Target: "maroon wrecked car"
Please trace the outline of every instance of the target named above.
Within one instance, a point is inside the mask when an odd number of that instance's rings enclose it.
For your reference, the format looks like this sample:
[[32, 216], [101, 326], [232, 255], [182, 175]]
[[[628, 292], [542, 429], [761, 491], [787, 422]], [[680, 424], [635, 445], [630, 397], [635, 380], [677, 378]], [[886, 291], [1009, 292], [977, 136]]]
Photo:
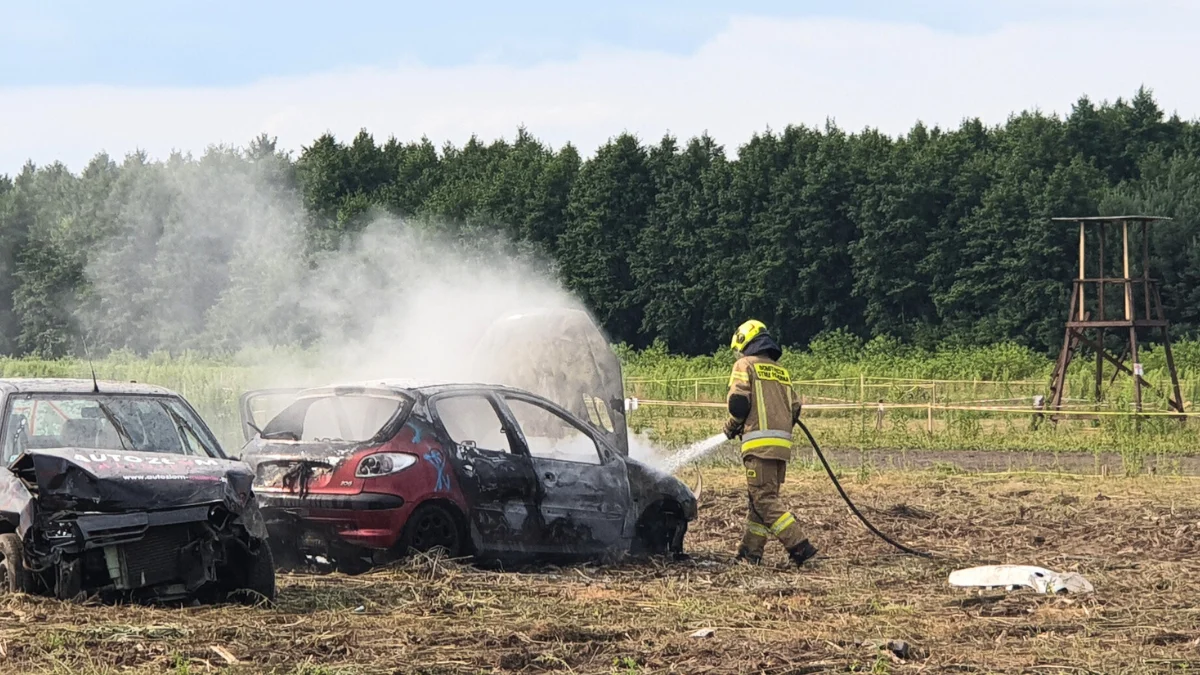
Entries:
[[241, 456], [255, 471], [255, 486], [279, 566], [325, 564], [351, 573], [415, 552], [443, 548], [449, 555], [504, 560], [610, 557], [633, 553], [680, 553], [688, 522], [696, 516], [696, 498], [682, 482], [627, 457], [627, 452], [610, 442], [611, 431], [576, 416], [547, 399], [520, 389], [489, 385], [450, 384], [419, 386], [393, 380], [295, 390], [252, 391], [242, 396], [242, 413], [248, 439]]
[[210, 429], [183, 397], [167, 389], [148, 385], [87, 380], [0, 379], [1, 432], [4, 468], [0, 470], [0, 591], [20, 591], [73, 599], [83, 596], [147, 601], [220, 600], [240, 596], [250, 600], [275, 597], [274, 565], [265, 540], [267, 533], [252, 490], [253, 475], [246, 464], [228, 458]]

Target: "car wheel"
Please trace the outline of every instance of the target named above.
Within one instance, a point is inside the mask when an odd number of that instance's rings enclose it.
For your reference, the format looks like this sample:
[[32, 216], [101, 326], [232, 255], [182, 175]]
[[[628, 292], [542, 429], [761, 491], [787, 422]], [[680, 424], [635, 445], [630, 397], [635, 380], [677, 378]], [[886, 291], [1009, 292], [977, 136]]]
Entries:
[[0, 534], [0, 592], [25, 592], [27, 588], [28, 575], [23, 561], [23, 544], [19, 536], [14, 533]]
[[243, 586], [231, 593], [232, 599], [245, 604], [255, 604], [265, 599], [270, 602], [276, 598], [276, 581], [274, 560], [271, 549], [265, 544], [258, 546], [258, 553], [250, 557]]
[[401, 541], [401, 553], [406, 554], [410, 551], [426, 552], [441, 547], [449, 557], [459, 557], [464, 549], [462, 533], [456, 518], [446, 507], [436, 504], [425, 504], [418, 508], [408, 519]]
[[640, 557], [666, 554], [682, 551], [682, 536], [686, 529], [686, 524], [674, 504], [660, 504], [655, 508], [647, 510], [637, 524], [634, 539], [631, 546], [631, 555]]

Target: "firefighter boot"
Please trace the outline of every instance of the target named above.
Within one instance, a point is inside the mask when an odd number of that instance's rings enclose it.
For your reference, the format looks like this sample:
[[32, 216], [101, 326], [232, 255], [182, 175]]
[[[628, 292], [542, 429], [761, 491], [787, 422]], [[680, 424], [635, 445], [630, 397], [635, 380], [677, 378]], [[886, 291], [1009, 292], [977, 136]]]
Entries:
[[747, 546], [740, 546], [734, 559], [741, 561], [745, 561], [752, 565], [757, 565], [761, 563], [761, 552], [757, 552], [751, 551]]
[[788, 550], [789, 556], [793, 564], [797, 566], [801, 566], [808, 560], [815, 556], [818, 550], [806, 539]]

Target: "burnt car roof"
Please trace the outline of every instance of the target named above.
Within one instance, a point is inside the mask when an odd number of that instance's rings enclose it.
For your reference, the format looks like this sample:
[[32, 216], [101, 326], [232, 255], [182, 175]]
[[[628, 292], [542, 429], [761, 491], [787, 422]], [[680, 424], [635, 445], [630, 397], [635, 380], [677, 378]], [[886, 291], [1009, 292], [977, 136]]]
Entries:
[[9, 393], [44, 393], [93, 394], [98, 386], [99, 394], [154, 395], [179, 396], [175, 391], [159, 386], [133, 382], [121, 382], [100, 380], [96, 383], [89, 379], [45, 378], [0, 378], [0, 392]]
[[330, 392], [339, 393], [370, 390], [391, 392], [401, 394], [415, 394], [423, 396], [430, 396], [440, 393], [454, 391], [479, 390], [483, 389], [492, 391], [513, 393], [536, 396], [537, 395], [522, 389], [490, 383], [442, 382], [438, 383], [399, 379], [383, 379], [376, 380], [330, 384], [306, 388], [298, 392], [299, 396]]

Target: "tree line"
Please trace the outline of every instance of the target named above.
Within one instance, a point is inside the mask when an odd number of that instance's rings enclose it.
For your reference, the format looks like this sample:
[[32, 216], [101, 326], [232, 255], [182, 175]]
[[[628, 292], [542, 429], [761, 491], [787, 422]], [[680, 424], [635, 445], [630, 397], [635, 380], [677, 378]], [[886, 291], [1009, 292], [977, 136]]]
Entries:
[[[177, 155], [158, 163], [137, 152], [118, 163], [102, 153], [77, 175], [59, 163], [27, 166], [13, 177], [0, 176], [0, 352], [50, 357], [79, 352], [74, 337], [81, 322], [119, 324], [155, 307], [184, 306], [202, 313], [223, 300], [204, 294], [239, 274], [245, 251], [196, 271], [205, 281], [184, 299], [154, 294], [156, 279], [190, 263], [189, 254], [253, 225], [253, 213], [235, 224], [215, 206], [177, 187], [190, 168], [252, 176], [256, 187], [295, 201], [305, 257], [339, 248], [380, 210], [433, 223], [461, 239], [496, 233], [551, 262], [562, 283], [588, 305], [615, 341], [640, 349], [657, 343], [676, 353], [705, 354], [720, 349], [735, 326], [747, 317], [761, 318], [788, 345], [802, 345], [837, 330], [863, 337], [885, 335], [914, 345], [1015, 343], [1050, 352], [1060, 343], [1070, 280], [1077, 264], [1075, 231], [1049, 218], [1125, 213], [1171, 216], [1175, 221], [1152, 227], [1153, 260], [1169, 317], [1182, 335], [1200, 328], [1200, 253], [1193, 228], [1200, 222], [1200, 123], [1166, 115], [1145, 88], [1131, 98], [1098, 104], [1083, 96], [1065, 118], [1027, 110], [992, 128], [973, 118], [950, 130], [917, 124], [898, 138], [869, 129], [851, 134], [832, 123], [759, 133], [732, 153], [710, 136], [646, 143], [630, 134], [617, 135], [585, 160], [572, 144], [551, 149], [522, 127], [513, 139], [437, 147], [428, 140], [378, 142], [365, 130], [347, 143], [325, 134], [292, 158], [264, 135], [241, 149], [212, 148], [199, 159]], [[136, 269], [165, 254], [178, 258], [128, 282], [127, 304], [96, 290], [97, 278], [86, 271], [102, 257], [114, 269]], [[99, 348], [170, 349], [176, 338], [167, 333], [129, 338], [117, 332], [102, 340]], [[179, 244], [142, 251], [137, 238], [148, 232]], [[280, 332], [280, 342], [302, 342], [305, 336]], [[223, 203], [252, 197], [221, 194]]]

